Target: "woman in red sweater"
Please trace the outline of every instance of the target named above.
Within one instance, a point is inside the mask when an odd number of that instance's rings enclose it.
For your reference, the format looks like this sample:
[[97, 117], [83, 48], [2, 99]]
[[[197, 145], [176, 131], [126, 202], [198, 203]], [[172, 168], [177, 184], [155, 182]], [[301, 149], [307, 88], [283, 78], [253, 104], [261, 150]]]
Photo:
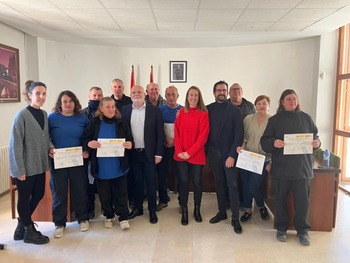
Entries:
[[189, 190], [189, 184], [190, 178], [191, 176], [194, 188], [194, 201], [195, 205], [194, 212], [194, 217], [197, 222], [201, 222], [202, 218], [200, 212], [200, 208], [202, 195], [201, 182], [201, 175], [202, 169], [205, 163], [205, 144], [206, 144], [209, 132], [209, 120], [208, 113], [206, 108], [200, 91], [198, 87], [192, 86], [188, 89], [186, 96], [185, 107], [179, 110], [179, 114], [175, 121], [174, 132], [174, 143], [175, 149], [174, 158], [177, 162], [180, 176], [180, 187], [179, 196], [182, 213], [181, 225], [188, 225], [188, 209], [187, 209]]

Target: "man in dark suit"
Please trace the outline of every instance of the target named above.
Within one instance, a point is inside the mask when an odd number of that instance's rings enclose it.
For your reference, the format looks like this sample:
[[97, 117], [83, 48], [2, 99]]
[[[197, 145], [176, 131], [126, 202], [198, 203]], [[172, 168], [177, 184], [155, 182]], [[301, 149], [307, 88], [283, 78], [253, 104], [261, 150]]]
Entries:
[[228, 188], [230, 206], [232, 213], [232, 218], [231, 223], [236, 233], [238, 234], [242, 233], [242, 228], [239, 221], [239, 203], [237, 183], [238, 173], [235, 165], [237, 157], [236, 147], [243, 145], [244, 133], [242, 116], [239, 108], [229, 103], [227, 99], [228, 89], [228, 84], [222, 80], [214, 84], [213, 93], [216, 101], [206, 107], [209, 113], [210, 129], [209, 137], [206, 145], [207, 153], [207, 161], [213, 172], [217, 196], [219, 212], [214, 217], [210, 219], [209, 223], [216, 223], [227, 218], [226, 207], [226, 192]]
[[146, 94], [143, 87], [139, 86], [134, 86], [131, 90], [131, 97], [133, 104], [127, 105], [122, 108], [122, 115], [130, 124], [134, 139], [135, 145], [130, 154], [130, 170], [132, 186], [134, 193], [134, 208], [129, 215], [129, 219], [139, 216], [143, 214], [144, 181], [146, 182], [148, 202], [148, 206], [150, 222], [153, 224], [159, 222], [156, 214], [156, 193], [157, 187], [156, 170], [156, 166], [162, 159], [164, 140], [164, 130], [162, 116], [159, 108], [149, 104], [146, 104], [145, 99]]

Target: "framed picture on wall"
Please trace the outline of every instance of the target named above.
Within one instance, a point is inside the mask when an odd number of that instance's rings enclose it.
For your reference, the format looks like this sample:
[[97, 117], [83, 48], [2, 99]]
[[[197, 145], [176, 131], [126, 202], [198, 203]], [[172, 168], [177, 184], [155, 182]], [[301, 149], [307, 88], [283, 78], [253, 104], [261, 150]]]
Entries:
[[20, 102], [20, 87], [19, 64], [19, 50], [2, 44], [0, 44], [0, 103], [9, 102]]
[[187, 61], [170, 61], [170, 83], [186, 83], [187, 81]]

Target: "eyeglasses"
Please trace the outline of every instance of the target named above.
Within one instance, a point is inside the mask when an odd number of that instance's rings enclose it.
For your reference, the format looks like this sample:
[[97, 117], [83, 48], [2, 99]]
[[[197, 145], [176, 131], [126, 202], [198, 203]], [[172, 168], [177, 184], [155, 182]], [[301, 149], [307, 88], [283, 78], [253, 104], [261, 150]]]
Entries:
[[225, 89], [216, 89], [215, 92], [225, 92], [226, 94], [227, 90]]

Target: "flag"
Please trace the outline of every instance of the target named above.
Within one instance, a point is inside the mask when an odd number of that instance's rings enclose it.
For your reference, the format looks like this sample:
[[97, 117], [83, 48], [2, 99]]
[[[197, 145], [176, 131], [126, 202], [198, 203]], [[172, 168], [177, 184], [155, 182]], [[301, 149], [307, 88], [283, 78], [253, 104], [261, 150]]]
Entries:
[[150, 83], [153, 83], [153, 65], [151, 65], [150, 79]]
[[130, 85], [130, 90], [135, 84], [134, 71], [134, 67], [132, 64], [131, 78]]

